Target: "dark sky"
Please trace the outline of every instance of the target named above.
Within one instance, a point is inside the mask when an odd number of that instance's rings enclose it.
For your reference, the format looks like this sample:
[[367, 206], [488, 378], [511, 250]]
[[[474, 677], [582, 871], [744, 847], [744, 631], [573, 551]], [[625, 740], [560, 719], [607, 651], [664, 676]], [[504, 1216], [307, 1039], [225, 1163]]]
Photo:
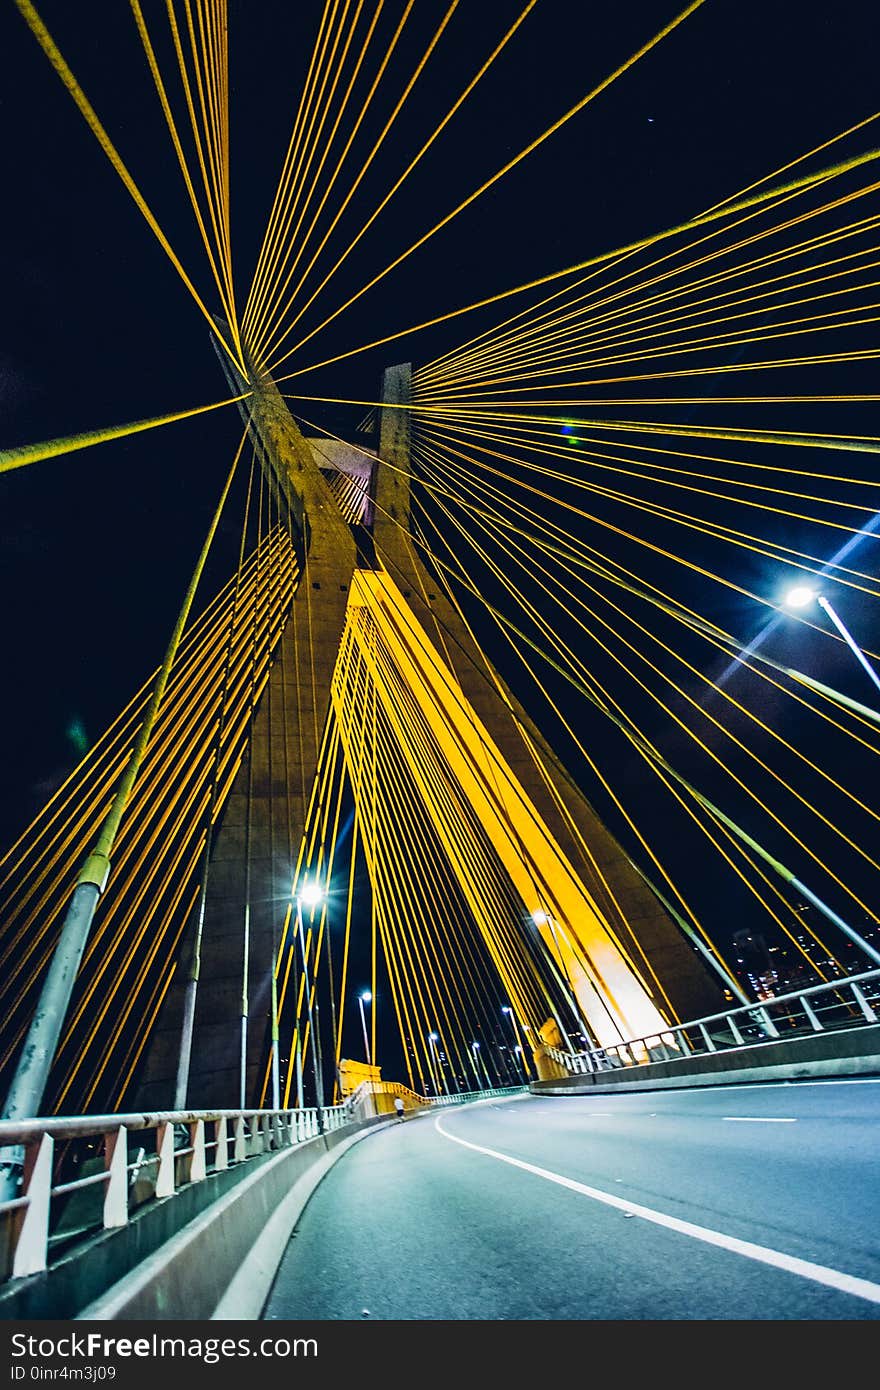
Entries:
[[[590, 107], [303, 350], [302, 366], [689, 217], [872, 112], [876, 97], [876, 6], [866, 0], [800, 5], [763, 0], [711, 0]], [[80, 734], [93, 741], [159, 659], [240, 430], [231, 409], [0, 477], [2, 681], [0, 841], [18, 832], [73, 763]], [[205, 323], [10, 0], [0, 9], [0, 186], [5, 210], [0, 220], [0, 405], [3, 447], [173, 411], [219, 399], [225, 391]], [[519, 35], [315, 307], [329, 312], [579, 99], [679, 10], [665, 0], [619, 4], [540, 0]], [[41, 0], [43, 17], [211, 308], [210, 281], [128, 6], [116, 0]], [[321, 6], [314, 2], [230, 0], [233, 232], [238, 289], [246, 288], [274, 188]], [[347, 217], [352, 236], [521, 8], [515, 3], [465, 1]], [[318, 394], [372, 399], [388, 361], [427, 361], [490, 321], [478, 314], [299, 379]], [[413, 23], [388, 79], [391, 102], [446, 7], [417, 0]], [[364, 412], [312, 406], [310, 417], [344, 434]], [[712, 614], [749, 637], [762, 616], [743, 609]], [[229, 525], [208, 582], [230, 572], [235, 529]], [[863, 641], [880, 643], [875, 614], [864, 613]], [[143, 8], [158, 31], [165, 7], [154, 1]], [[755, 583], [754, 567], [743, 560], [742, 583]], [[847, 666], [822, 676], [852, 682]]]

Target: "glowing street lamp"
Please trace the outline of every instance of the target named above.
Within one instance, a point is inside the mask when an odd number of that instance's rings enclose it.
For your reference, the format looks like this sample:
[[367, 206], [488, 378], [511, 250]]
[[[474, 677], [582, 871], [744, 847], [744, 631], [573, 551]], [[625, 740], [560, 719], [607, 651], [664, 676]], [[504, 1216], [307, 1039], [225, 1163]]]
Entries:
[[794, 585], [786, 594], [783, 601], [786, 607], [797, 609], [806, 608], [817, 599], [817, 591], [806, 585]]
[[478, 1065], [481, 1068], [487, 1089], [491, 1089], [491, 1084], [486, 1067], [485, 1062], [480, 1051], [480, 1043], [477, 1041], [472, 1041], [471, 1045], [471, 1051], [474, 1061], [474, 1066], [479, 1088], [479, 1072]]
[[306, 881], [297, 897], [297, 933], [299, 937], [312, 1057], [315, 1087], [317, 1121], [320, 1132], [324, 1130], [323, 1091], [323, 1082], [319, 1043], [313, 1013], [302, 917], [303, 906], [312, 910], [322, 901], [324, 895], [320, 885]]
[[[539, 907], [531, 913], [531, 918], [535, 926], [539, 928], [546, 925], [549, 929], [560, 960], [566, 973], [565, 982], [560, 976], [551, 952], [547, 951], [548, 959], [558, 984], [571, 1009], [575, 1019], [578, 1033], [586, 1030], [587, 1024], [579, 1006], [579, 1002], [566, 965], [566, 959], [560, 948], [557, 932], [557, 925], [553, 916]], [[561, 1035], [573, 1055], [576, 1051], [563, 1025], [553, 1009], [553, 1015], [556, 1020]]]
[[364, 1004], [369, 1004], [372, 1000], [372, 995], [370, 991], [364, 990], [358, 997], [365, 1049], [365, 1056], [368, 1064], [372, 1066], [372, 1056], [368, 1038], [367, 1028], [365, 1019]]
[[876, 688], [880, 692], [880, 676], [869, 662], [861, 649], [828, 599], [821, 593], [805, 585], [796, 585], [788, 591], [784, 600], [785, 606], [794, 609], [808, 608], [814, 601], [824, 611], [845, 641]]
[[439, 1095], [442, 1088], [438, 1084], [438, 1076], [440, 1072], [439, 1058], [436, 1050], [436, 1046], [439, 1036], [436, 1031], [432, 1031], [428, 1036], [427, 1040], [429, 1044], [429, 1063], [435, 1094]]
[[524, 1055], [520, 1040], [516, 1018], [513, 1010], [511, 1006], [502, 1006], [502, 1013], [509, 1015], [513, 1031], [515, 1042], [514, 1051], [519, 1057], [520, 1065], [524, 1078], [527, 1079], [527, 1073], [525, 1063]]

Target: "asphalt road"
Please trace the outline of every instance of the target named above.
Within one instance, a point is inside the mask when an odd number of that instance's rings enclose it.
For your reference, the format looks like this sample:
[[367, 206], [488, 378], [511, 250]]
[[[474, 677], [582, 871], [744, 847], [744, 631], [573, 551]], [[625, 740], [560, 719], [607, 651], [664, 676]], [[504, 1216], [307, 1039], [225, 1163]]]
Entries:
[[353, 1147], [323, 1179], [296, 1227], [263, 1315], [269, 1320], [387, 1320], [868, 1319], [880, 1317], [880, 1081], [779, 1084], [558, 1099], [528, 1097], [448, 1108], [377, 1132]]

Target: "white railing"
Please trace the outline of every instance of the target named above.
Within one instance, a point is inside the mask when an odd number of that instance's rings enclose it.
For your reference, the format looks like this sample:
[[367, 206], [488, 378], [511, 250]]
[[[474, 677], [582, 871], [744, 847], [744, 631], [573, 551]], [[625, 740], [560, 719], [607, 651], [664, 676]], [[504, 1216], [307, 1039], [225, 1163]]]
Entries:
[[360, 1095], [376, 1096], [383, 1095], [402, 1098], [406, 1108], [412, 1109], [450, 1105], [493, 1096], [507, 1095], [527, 1089], [525, 1084], [505, 1087], [489, 1087], [474, 1091], [453, 1091], [434, 1096], [423, 1095], [400, 1083], [388, 1081], [373, 1082], [368, 1080], [361, 1083], [349, 1099], [349, 1104], [353, 1104]]
[[[452, 1104], [522, 1088], [506, 1088], [425, 1098], [400, 1083], [365, 1081], [340, 1105], [284, 1110], [207, 1110], [48, 1118], [0, 1122], [0, 1162], [9, 1166], [13, 1155], [23, 1153], [23, 1180], [19, 1196], [0, 1203], [0, 1224], [7, 1225], [10, 1274], [18, 1278], [46, 1270], [52, 1244], [103, 1229], [126, 1226], [131, 1212], [148, 1201], [172, 1198], [178, 1190], [258, 1156], [284, 1149], [378, 1114], [377, 1096], [402, 1096], [408, 1109]], [[66, 1231], [53, 1216], [59, 1201], [91, 1187], [102, 1191], [101, 1209], [81, 1227]], [[70, 1177], [84, 1157], [74, 1149], [85, 1140], [87, 1158], [97, 1150], [104, 1162], [97, 1172]], [[62, 1166], [64, 1180], [56, 1181], [56, 1147], [70, 1145]], [[130, 1137], [153, 1134], [152, 1152], [135, 1140], [130, 1154]]]
[[629, 1039], [612, 1046], [591, 1049], [575, 1054], [547, 1046], [546, 1053], [571, 1074], [576, 1075], [712, 1053], [733, 1051], [748, 1046], [826, 1032], [846, 1030], [877, 1023], [880, 1006], [880, 970], [873, 970], [767, 999], [664, 1029], [661, 1033]]
[[527, 1086], [524, 1084], [515, 1086], [487, 1088], [478, 1091], [464, 1092], [453, 1092], [430, 1098], [428, 1103], [436, 1107], [465, 1103], [473, 1100], [497, 1096], [506, 1096], [527, 1091]]
[[[321, 1124], [318, 1109], [189, 1111], [50, 1118], [0, 1122], [0, 1150], [23, 1150], [23, 1178], [20, 1196], [0, 1203], [0, 1219], [10, 1228], [11, 1273], [15, 1278], [45, 1270], [52, 1237], [63, 1238], [64, 1231], [52, 1233], [52, 1203], [93, 1186], [103, 1189], [103, 1215], [91, 1224], [111, 1228], [127, 1225], [130, 1209], [147, 1198], [171, 1198], [182, 1185], [201, 1182], [211, 1173], [220, 1172], [262, 1154], [289, 1147], [334, 1130], [359, 1116], [360, 1101], [354, 1095], [346, 1104], [322, 1107]], [[104, 1167], [92, 1174], [54, 1182], [56, 1145], [91, 1140], [90, 1149], [100, 1148]], [[129, 1155], [129, 1136], [155, 1132], [154, 1151], [148, 1154], [140, 1145], [133, 1160]]]

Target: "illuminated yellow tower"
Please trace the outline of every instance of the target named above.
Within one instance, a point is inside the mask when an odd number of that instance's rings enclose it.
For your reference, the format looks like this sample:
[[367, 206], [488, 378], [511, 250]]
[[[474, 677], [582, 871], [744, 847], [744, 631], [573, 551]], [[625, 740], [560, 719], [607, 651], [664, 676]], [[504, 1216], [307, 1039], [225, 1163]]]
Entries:
[[[246, 415], [264, 474], [290, 529], [300, 574], [269, 682], [254, 716], [248, 754], [239, 770], [213, 843], [198, 971], [186, 1104], [228, 1106], [238, 1093], [256, 1105], [267, 1059], [271, 980], [278, 936], [317, 770], [321, 738], [332, 705], [348, 753], [356, 737], [337, 662], [342, 645], [354, 645], [368, 669], [378, 645], [416, 698], [432, 748], [474, 809], [485, 833], [595, 1039], [605, 1044], [662, 1030], [675, 1014], [690, 1018], [719, 1005], [719, 994], [698, 958], [498, 675], [461, 615], [417, 555], [410, 531], [410, 367], [402, 364], [385, 372], [377, 452], [303, 437], [271, 378], [255, 377]], [[137, 1105], [152, 1109], [169, 1104], [179, 1059], [188, 972], [181, 969], [162, 1009], [146, 1058]], [[474, 884], [448, 810], [431, 794], [421, 757], [400, 728], [400, 748], [468, 905], [487, 940], [492, 935], [487, 906]], [[373, 536], [371, 554], [359, 553], [352, 527], [351, 488], [361, 501], [353, 519]], [[229, 1023], [238, 1014], [243, 1022], [240, 1035]], [[192, 941], [182, 963], [192, 960]]]

